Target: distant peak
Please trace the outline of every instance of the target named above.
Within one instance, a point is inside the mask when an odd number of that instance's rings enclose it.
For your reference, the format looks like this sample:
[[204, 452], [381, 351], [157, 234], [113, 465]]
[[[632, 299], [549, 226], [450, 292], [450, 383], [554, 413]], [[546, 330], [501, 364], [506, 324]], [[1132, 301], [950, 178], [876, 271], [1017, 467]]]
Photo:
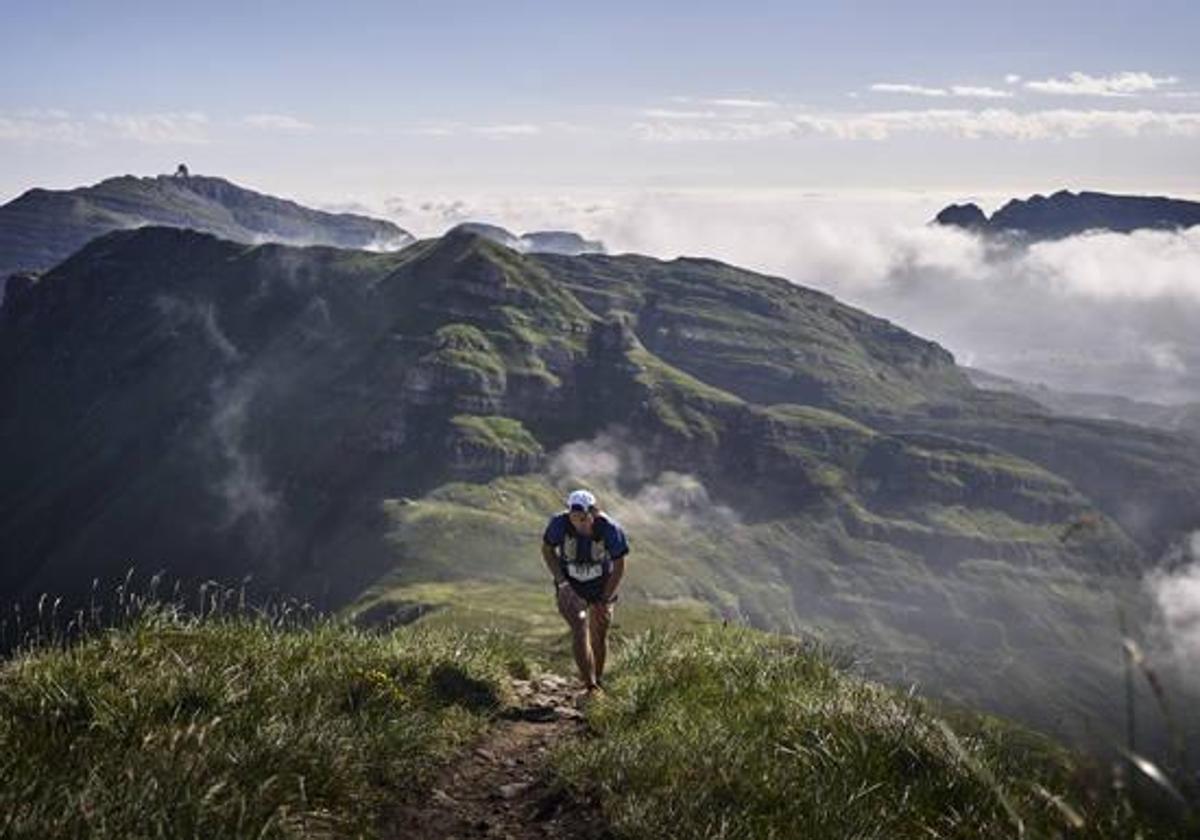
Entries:
[[602, 241], [588, 240], [577, 233], [565, 230], [547, 230], [533, 231], [517, 236], [507, 229], [497, 225], [479, 222], [464, 222], [455, 226], [447, 234], [466, 231], [484, 238], [520, 253], [551, 253], [569, 255], [576, 255], [586, 253], [605, 253], [606, 249]]
[[970, 229], [989, 234], [1014, 235], [1033, 241], [1062, 238], [1090, 231], [1128, 233], [1138, 230], [1180, 230], [1200, 224], [1200, 203], [1157, 196], [1122, 195], [1088, 191], [1073, 192], [1067, 189], [1059, 189], [1048, 197], [1039, 193], [1024, 199], [1012, 198], [988, 218], [974, 204], [950, 205], [937, 214], [934, 223]]
[[958, 227], [968, 229], [981, 229], [987, 226], [988, 219], [979, 206], [973, 203], [953, 204], [940, 211], [935, 218], [936, 224]]
[[514, 250], [523, 251], [521, 239], [503, 227], [487, 223], [467, 221], [457, 225], [447, 232], [447, 236], [467, 234], [482, 237]]

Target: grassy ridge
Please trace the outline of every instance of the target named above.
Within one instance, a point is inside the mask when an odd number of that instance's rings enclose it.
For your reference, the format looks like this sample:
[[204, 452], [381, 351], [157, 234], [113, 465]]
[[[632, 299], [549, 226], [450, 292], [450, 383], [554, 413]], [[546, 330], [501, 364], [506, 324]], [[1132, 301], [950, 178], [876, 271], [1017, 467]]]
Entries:
[[688, 634], [647, 634], [625, 649], [609, 695], [589, 708], [589, 719], [598, 736], [583, 748], [569, 747], [556, 753], [556, 766], [570, 787], [598, 797], [615, 832], [622, 838], [659, 838], [668, 825], [672, 836], [692, 838], [871, 838], [1063, 836], [1080, 837], [1187, 836], [1184, 826], [1158, 830], [1132, 815], [1127, 803], [1107, 789], [1083, 784], [1077, 758], [1042, 737], [992, 718], [959, 715], [952, 728], [924, 701], [849, 677], [795, 642], [729, 627]]
[[526, 668], [515, 647], [494, 634], [420, 630], [377, 637], [326, 621], [304, 630], [285, 630], [265, 620], [208, 618], [200, 622], [163, 609], [146, 615], [127, 630], [113, 631], [69, 649], [28, 653], [0, 666], [0, 836], [16, 838], [337, 837], [370, 836], [385, 802], [422, 790], [433, 767], [482, 730], [490, 713], [505, 699], [507, 673]]
[[[407, 628], [382, 636], [324, 619], [304, 628], [286, 628], [260, 618], [187, 618], [166, 607], [152, 609], [125, 629], [109, 631], [71, 647], [27, 652], [0, 666], [0, 836], [8, 838], [375, 837], [391, 803], [426, 791], [438, 766], [464, 752], [509, 700], [509, 677], [529, 675], [525, 639], [494, 632], [499, 625], [529, 636], [519, 612], [542, 602], [482, 583], [465, 603], [448, 603]], [[608, 694], [588, 707], [592, 738], [564, 743], [550, 764], [564, 786], [597, 802], [617, 838], [689, 838], [784, 838], [1035, 837], [1189, 837], [1196, 826], [1177, 815], [1164, 827], [1106, 784], [1085, 783], [1079, 757], [1024, 729], [982, 715], [938, 712], [924, 701], [851, 676], [805, 643], [735, 627], [706, 627], [693, 607], [680, 605], [660, 612], [690, 618], [688, 630], [652, 628], [663, 615], [630, 617], [643, 633], [616, 632], [616, 657]], [[538, 651], [562, 650], [566, 642], [538, 623], [530, 640]], [[430, 604], [440, 600], [433, 586], [405, 593]], [[497, 602], [509, 603], [509, 612], [488, 611]]]

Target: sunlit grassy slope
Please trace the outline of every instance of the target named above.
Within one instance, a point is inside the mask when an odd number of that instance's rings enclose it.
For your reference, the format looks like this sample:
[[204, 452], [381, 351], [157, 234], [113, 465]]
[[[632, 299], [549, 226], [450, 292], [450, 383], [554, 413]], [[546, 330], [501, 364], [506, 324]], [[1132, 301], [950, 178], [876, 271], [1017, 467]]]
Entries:
[[647, 634], [626, 647], [610, 692], [589, 708], [589, 720], [597, 735], [584, 746], [566, 745], [556, 755], [557, 769], [575, 790], [598, 798], [617, 836], [624, 838], [820, 838], [1183, 837], [1197, 826], [1159, 802], [1153, 820], [1087, 772], [1077, 758], [1049, 740], [997, 719], [971, 714], [947, 714], [922, 699], [850, 677], [795, 641], [719, 626], [704, 632]]
[[[439, 765], [460, 760], [515, 698], [510, 680], [544, 666], [547, 652], [560, 646], [536, 593], [483, 585], [441, 589], [432, 585], [405, 590], [428, 603], [452, 602], [411, 627], [377, 634], [325, 619], [300, 624], [226, 615], [194, 619], [160, 606], [126, 625], [67, 647], [26, 651], [0, 665], [0, 836], [7, 838], [278, 838], [389, 837], [386, 818], [395, 804], [428, 794]], [[1145, 787], [1132, 798], [1118, 791], [1073, 754], [1019, 727], [972, 713], [949, 713], [914, 696], [851, 676], [810, 643], [704, 621], [696, 609], [678, 604], [652, 613], [633, 607], [618, 632], [608, 694], [588, 706], [589, 734], [561, 742], [547, 769], [563, 789], [598, 807], [614, 838], [989, 838], [1026, 837], [1190, 837], [1188, 817]], [[533, 643], [493, 631], [506, 624]], [[664, 620], [688, 630], [654, 628]]]
[[0, 664], [0, 838], [292, 838], [372, 836], [385, 806], [426, 789], [433, 769], [478, 734], [506, 697], [508, 672], [525, 673], [526, 663], [513, 643], [487, 633], [405, 631], [380, 637], [324, 621], [305, 629], [285, 629], [265, 619], [209, 618], [199, 622], [167, 610], [151, 612], [127, 629], [107, 633], [69, 649], [35, 651]]

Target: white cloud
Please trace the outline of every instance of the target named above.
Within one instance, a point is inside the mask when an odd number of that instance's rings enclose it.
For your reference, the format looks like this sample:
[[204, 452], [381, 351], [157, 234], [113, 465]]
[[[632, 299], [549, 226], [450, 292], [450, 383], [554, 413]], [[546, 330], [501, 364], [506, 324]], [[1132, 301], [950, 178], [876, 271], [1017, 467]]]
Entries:
[[635, 123], [631, 128], [634, 135], [640, 139], [652, 142], [732, 142], [758, 140], [797, 134], [797, 124], [791, 120], [784, 119], [771, 121], [745, 121], [695, 122], [668, 120]]
[[903, 83], [875, 83], [868, 88], [873, 92], [892, 93], [921, 96], [935, 98], [949, 97], [974, 98], [1013, 98], [1012, 92], [984, 86], [953, 85], [948, 88], [932, 87]]
[[477, 134], [493, 137], [508, 137], [537, 135], [541, 133], [541, 126], [525, 123], [515, 123], [513, 124], [498, 124], [472, 127], [472, 131]]
[[305, 132], [313, 130], [314, 126], [293, 116], [281, 114], [266, 113], [246, 115], [241, 122], [256, 128], [289, 132]]
[[1077, 236], [1032, 246], [1025, 258], [1032, 272], [1052, 278], [1055, 287], [1070, 294], [1081, 294], [1092, 298], [1133, 301], [1172, 298], [1200, 301], [1200, 226], [1182, 232], [1138, 231], [1131, 234], [1102, 233]]
[[1092, 110], [1062, 109], [1022, 112], [1006, 109], [927, 109], [887, 111], [797, 114], [790, 118], [765, 121], [709, 121], [702, 125], [677, 123], [665, 120], [634, 123], [631, 131], [641, 139], [654, 142], [733, 142], [788, 136], [821, 135], [847, 140], [884, 140], [899, 134], [939, 134], [962, 139], [976, 139], [990, 137], [1028, 141], [1078, 139], [1101, 135], [1132, 137], [1155, 135], [1190, 137], [1200, 136], [1200, 112], [1169, 112], [1149, 110]]
[[682, 110], [655, 108], [648, 108], [641, 111], [642, 116], [654, 119], [664, 119], [668, 120], [679, 119], [683, 120], [696, 119], [713, 119], [719, 115], [713, 111]]
[[87, 118], [77, 118], [62, 109], [27, 109], [19, 112], [0, 112], [0, 140], [27, 143], [59, 143], [81, 146], [90, 146], [103, 141], [132, 141], [149, 144], [208, 144], [210, 123], [206, 115], [199, 112], [173, 112], [130, 114], [96, 113]]
[[717, 98], [706, 100], [709, 104], [720, 107], [746, 109], [767, 109], [780, 107], [779, 103], [768, 100], [733, 98]]
[[402, 130], [402, 133], [420, 136], [449, 136], [457, 133], [458, 127], [450, 125], [423, 125]]
[[1064, 80], [1055, 78], [1026, 82], [1025, 87], [1038, 93], [1064, 95], [1085, 95], [1106, 97], [1131, 96], [1140, 93], [1155, 91], [1164, 86], [1176, 84], [1179, 80], [1175, 76], [1158, 77], [1146, 72], [1134, 72], [1128, 71], [1105, 76], [1093, 76], [1077, 71], [1069, 74], [1068, 78]]
[[930, 97], [944, 97], [948, 95], [948, 91], [943, 88], [936, 88], [904, 83], [876, 83], [871, 85], [869, 89], [874, 92], [909, 94]]
[[1011, 92], [984, 86], [975, 86], [955, 85], [950, 88], [951, 95], [962, 97], [985, 98], [1011, 98], [1015, 95]]
[[92, 139], [86, 124], [71, 117], [67, 112], [56, 109], [34, 109], [10, 113], [0, 113], [0, 142], [8, 141], [26, 144], [45, 143], [60, 143], [69, 145], [84, 146], [89, 145]]
[[115, 114], [99, 113], [93, 116], [95, 120], [111, 137], [149, 144], [203, 144], [209, 142], [208, 132], [209, 122], [205, 114], [197, 112], [169, 112], [142, 114]]
[[1191, 558], [1189, 562], [1172, 570], [1156, 569], [1147, 576], [1145, 583], [1156, 604], [1166, 653], [1179, 668], [1181, 673], [1189, 676], [1195, 683], [1200, 672], [1200, 532], [1194, 532], [1181, 548], [1181, 556]]
[[1010, 85], [1019, 83], [1022, 78], [1019, 74], [1010, 74], [1005, 75], [1004, 80], [1005, 82]]

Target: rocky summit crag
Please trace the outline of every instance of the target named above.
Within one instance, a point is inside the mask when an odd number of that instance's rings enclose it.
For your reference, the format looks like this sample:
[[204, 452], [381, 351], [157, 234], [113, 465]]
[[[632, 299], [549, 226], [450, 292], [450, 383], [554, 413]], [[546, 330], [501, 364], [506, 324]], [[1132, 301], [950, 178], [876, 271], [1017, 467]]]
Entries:
[[1118, 195], [1087, 191], [1073, 192], [1061, 190], [1047, 197], [1037, 193], [1026, 200], [1012, 199], [989, 217], [974, 203], [949, 205], [936, 215], [935, 223], [988, 234], [1016, 236], [1034, 241], [1056, 239], [1092, 231], [1128, 233], [1139, 230], [1180, 230], [1200, 224], [1200, 203], [1163, 197]]
[[370, 586], [482, 581], [507, 589], [545, 585], [535, 545], [568, 484], [591, 483], [631, 532], [637, 560], [624, 596], [631, 601], [696, 603], [764, 628], [802, 630], [868, 651], [878, 673], [1051, 726], [1075, 730], [1120, 719], [1117, 601], [1137, 606], [1143, 570], [1200, 521], [1200, 444], [1187, 436], [1102, 421], [1054, 417], [1028, 398], [976, 389], [944, 348], [818, 292], [710, 260], [519, 254], [463, 229], [390, 253], [236, 243], [188, 230], [153, 227], [105, 234], [48, 273], [16, 283], [0, 310], [0, 535], [0, 597], [31, 603], [44, 591], [78, 604], [96, 580], [120, 578], [129, 567], [187, 581], [241, 581], [337, 607], [355, 600]]
[[175, 175], [150, 177], [121, 176], [107, 179], [91, 186], [68, 190], [31, 189], [0, 208], [0, 280], [12, 273], [49, 269], [93, 238], [111, 231], [153, 225], [183, 227], [211, 233], [226, 239], [250, 243], [273, 241], [299, 245], [318, 244], [352, 248], [396, 249], [414, 241], [412, 236], [392, 223], [360, 215], [327, 213], [247, 189], [221, 178], [192, 175], [183, 166]]

